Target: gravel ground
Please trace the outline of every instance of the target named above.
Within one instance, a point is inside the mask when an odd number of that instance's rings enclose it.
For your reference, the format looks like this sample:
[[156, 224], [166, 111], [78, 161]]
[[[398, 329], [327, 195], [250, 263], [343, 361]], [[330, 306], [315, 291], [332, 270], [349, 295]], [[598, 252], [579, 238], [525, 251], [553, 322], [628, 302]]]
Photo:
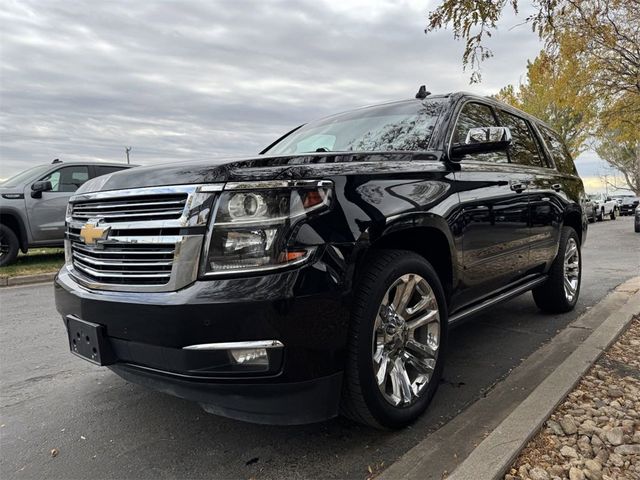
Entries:
[[588, 372], [552, 415], [543, 428], [524, 449], [504, 480], [555, 480], [559, 479], [582, 480], [601, 480], [618, 479], [640, 480], [640, 316], [637, 316], [623, 335], [608, 350]]

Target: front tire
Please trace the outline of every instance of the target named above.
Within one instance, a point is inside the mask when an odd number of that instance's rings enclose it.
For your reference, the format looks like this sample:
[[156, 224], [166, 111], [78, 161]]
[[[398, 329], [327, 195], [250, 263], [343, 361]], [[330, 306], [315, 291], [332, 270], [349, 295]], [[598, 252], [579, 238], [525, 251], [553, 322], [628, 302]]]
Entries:
[[18, 254], [19, 246], [19, 242], [17, 237], [13, 230], [5, 225], [0, 225], [0, 268], [9, 265], [14, 262]]
[[616, 208], [614, 207], [611, 212], [610, 215], [610, 219], [612, 220], [616, 220]]
[[358, 422], [378, 428], [400, 428], [412, 422], [425, 411], [436, 391], [442, 375], [447, 334], [447, 310], [443, 288], [436, 272], [424, 258], [410, 251], [394, 250], [380, 250], [367, 259], [366, 266], [359, 276], [354, 298], [341, 410], [344, 415]]
[[547, 281], [542, 285], [533, 289], [533, 297], [537, 306], [543, 311], [551, 313], [563, 313], [573, 310], [577, 302], [580, 291], [582, 266], [581, 247], [576, 231], [570, 227], [563, 227], [558, 253], [549, 271]]

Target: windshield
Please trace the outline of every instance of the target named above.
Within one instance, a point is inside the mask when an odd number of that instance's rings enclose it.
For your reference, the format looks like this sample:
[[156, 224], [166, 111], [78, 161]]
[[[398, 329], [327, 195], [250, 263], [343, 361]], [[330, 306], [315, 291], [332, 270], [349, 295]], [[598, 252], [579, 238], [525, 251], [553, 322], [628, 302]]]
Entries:
[[264, 153], [272, 154], [294, 154], [311, 152], [334, 151], [418, 151], [427, 149], [437, 120], [443, 105], [443, 99], [430, 99], [422, 102], [414, 101], [365, 108], [325, 118], [305, 125], [284, 138]]
[[36, 178], [45, 173], [50, 167], [50, 165], [41, 165], [24, 171], [6, 180], [0, 182], [0, 186], [10, 188], [14, 187], [19, 186], [33, 178]]

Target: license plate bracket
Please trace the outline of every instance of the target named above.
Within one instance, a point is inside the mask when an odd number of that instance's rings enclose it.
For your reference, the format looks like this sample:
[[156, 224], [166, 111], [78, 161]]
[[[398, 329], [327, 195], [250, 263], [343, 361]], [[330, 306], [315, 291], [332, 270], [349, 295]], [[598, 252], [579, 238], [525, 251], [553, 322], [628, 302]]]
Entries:
[[67, 316], [67, 329], [69, 340], [69, 345], [72, 353], [97, 365], [104, 366], [115, 363], [115, 358], [105, 332], [105, 326], [85, 321], [73, 316]]

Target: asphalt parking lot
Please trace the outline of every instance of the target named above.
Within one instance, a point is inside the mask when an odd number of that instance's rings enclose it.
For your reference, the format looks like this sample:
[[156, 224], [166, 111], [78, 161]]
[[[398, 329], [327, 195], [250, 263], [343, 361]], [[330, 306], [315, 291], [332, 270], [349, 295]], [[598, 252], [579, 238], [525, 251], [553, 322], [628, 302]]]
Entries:
[[[379, 432], [342, 419], [299, 427], [275, 427], [247, 424], [206, 414], [195, 404], [128, 384], [105, 368], [97, 368], [69, 354], [64, 328], [54, 308], [51, 284], [0, 289], [0, 380], [1, 384], [0, 439], [1, 444], [0, 477], [9, 478], [362, 478], [394, 462], [398, 457], [488, 391], [524, 359], [621, 282], [640, 273], [640, 234], [634, 234], [632, 216], [590, 225], [583, 256], [584, 270], [581, 297], [576, 311], [560, 316], [540, 314], [528, 293], [483, 314], [452, 331], [445, 378], [428, 413], [410, 428], [397, 432]], [[53, 458], [50, 453], [54, 447], [59, 453]]]

